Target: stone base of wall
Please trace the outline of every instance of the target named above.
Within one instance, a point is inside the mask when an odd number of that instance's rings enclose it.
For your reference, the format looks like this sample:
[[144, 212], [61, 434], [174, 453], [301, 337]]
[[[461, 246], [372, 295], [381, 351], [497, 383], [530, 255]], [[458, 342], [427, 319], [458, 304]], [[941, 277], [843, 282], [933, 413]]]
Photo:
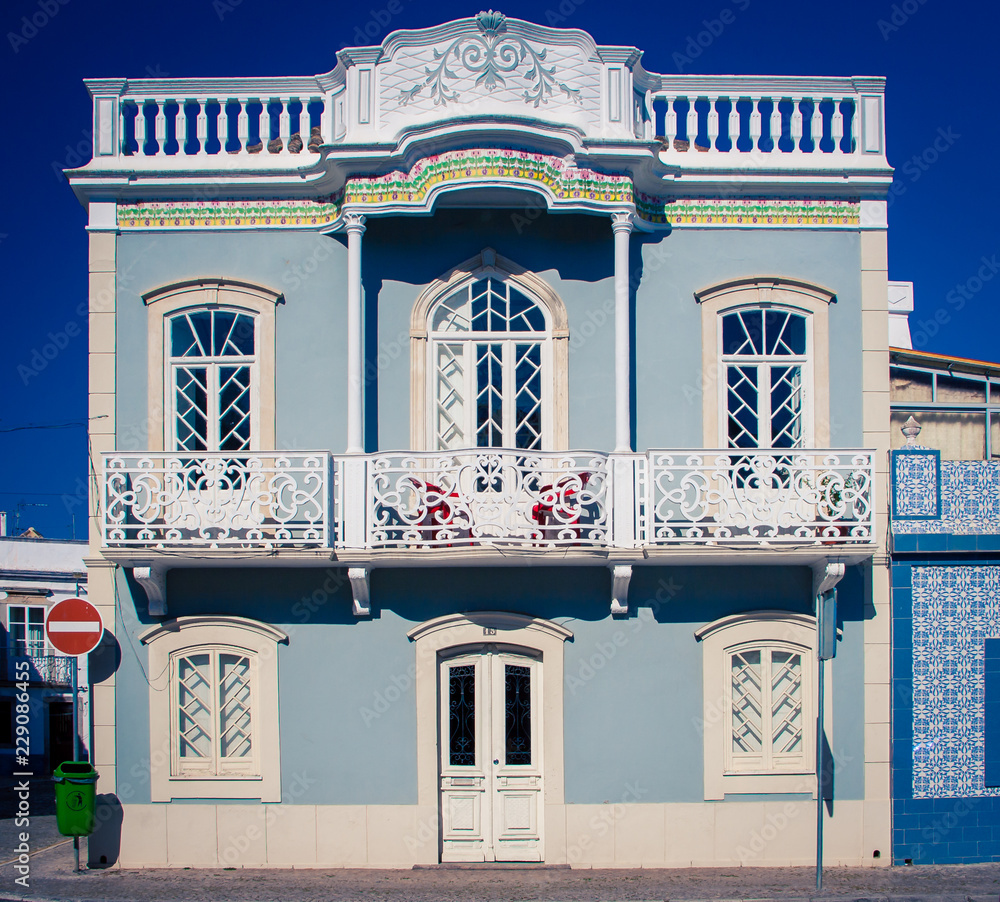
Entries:
[[[89, 857], [92, 866], [113, 865], [124, 867], [210, 867], [403, 868], [438, 862], [438, 810], [412, 806], [338, 806], [270, 804], [171, 804], [123, 805], [120, 831], [112, 820], [90, 838]], [[545, 863], [592, 868], [735, 866], [808, 866], [815, 863], [815, 803], [809, 800], [671, 804], [625, 804], [545, 806]], [[825, 826], [825, 864], [832, 866], [888, 865], [891, 861], [889, 824], [890, 802], [838, 801]]]

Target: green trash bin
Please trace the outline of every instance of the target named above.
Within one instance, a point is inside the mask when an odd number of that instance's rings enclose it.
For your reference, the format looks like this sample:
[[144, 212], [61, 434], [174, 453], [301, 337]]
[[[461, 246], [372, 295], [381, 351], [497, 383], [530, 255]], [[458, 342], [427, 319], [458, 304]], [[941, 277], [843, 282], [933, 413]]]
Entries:
[[70, 761], [61, 763], [54, 771], [57, 823], [58, 831], [65, 836], [87, 836], [93, 832], [95, 821], [96, 793], [96, 783], [99, 775], [89, 762]]

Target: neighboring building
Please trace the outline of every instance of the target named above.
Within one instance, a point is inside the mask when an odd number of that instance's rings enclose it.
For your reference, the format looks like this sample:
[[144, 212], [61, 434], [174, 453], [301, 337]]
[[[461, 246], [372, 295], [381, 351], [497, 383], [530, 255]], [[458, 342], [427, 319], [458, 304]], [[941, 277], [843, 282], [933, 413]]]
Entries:
[[341, 51], [331, 73], [313, 77], [88, 81], [95, 112], [94, 160], [68, 177], [89, 212], [92, 447], [101, 467], [92, 507], [89, 590], [122, 654], [115, 677], [95, 686], [95, 760], [105, 801], [122, 803], [122, 829], [105, 826], [90, 842], [90, 861], [134, 865], [405, 866], [455, 860], [515, 860], [607, 866], [810, 863], [815, 849], [816, 595], [838, 584], [841, 638], [827, 681], [827, 862], [889, 862], [889, 584], [886, 563], [889, 390], [883, 80], [878, 78], [661, 76], [644, 71], [636, 48], [599, 46], [585, 32], [536, 26], [492, 12]]
[[892, 524], [893, 666], [893, 777], [894, 823], [893, 858], [896, 863], [934, 863], [987, 862], [1000, 860], [1000, 510], [1000, 365], [894, 348], [891, 354], [894, 507]]
[[[29, 770], [39, 777], [48, 775], [57, 764], [73, 758], [73, 659], [60, 654], [47, 642], [44, 626], [48, 609], [63, 598], [86, 595], [87, 574], [84, 559], [88, 543], [34, 538], [0, 536], [0, 617], [3, 629], [3, 640], [0, 644], [0, 756], [6, 776], [16, 770]], [[87, 693], [82, 691], [78, 715], [82, 754], [90, 747]], [[18, 683], [24, 674], [28, 674], [29, 696], [27, 722], [17, 720], [25, 715], [17, 710]], [[28, 767], [15, 766], [15, 757], [24, 751], [17, 741], [17, 725], [26, 727], [30, 750]], [[80, 658], [79, 686], [87, 687], [87, 660]]]

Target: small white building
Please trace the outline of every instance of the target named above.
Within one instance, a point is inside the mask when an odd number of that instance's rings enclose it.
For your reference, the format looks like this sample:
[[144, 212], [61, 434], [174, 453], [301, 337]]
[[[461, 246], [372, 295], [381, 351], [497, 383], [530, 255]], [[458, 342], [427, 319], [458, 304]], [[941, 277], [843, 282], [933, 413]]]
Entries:
[[[23, 662], [27, 661], [30, 686], [29, 719], [27, 726], [29, 769], [37, 776], [45, 775], [59, 763], [73, 758], [72, 681], [73, 659], [59, 654], [47, 641], [44, 625], [49, 608], [64, 598], [86, 595], [85, 541], [70, 541], [0, 536], [0, 616], [4, 632], [0, 660], [0, 759], [4, 763], [4, 773], [11, 773], [14, 756], [24, 753], [24, 744], [17, 736], [17, 683], [24, 672]], [[78, 724], [82, 756], [91, 747], [87, 693], [81, 691]], [[78, 683], [84, 690], [88, 683], [87, 657], [79, 659]]]

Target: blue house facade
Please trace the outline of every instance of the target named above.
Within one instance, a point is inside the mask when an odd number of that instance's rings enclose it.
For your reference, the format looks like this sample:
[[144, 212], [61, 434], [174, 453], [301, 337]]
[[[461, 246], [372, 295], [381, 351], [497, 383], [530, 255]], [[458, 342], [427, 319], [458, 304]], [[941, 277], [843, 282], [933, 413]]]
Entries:
[[893, 491], [892, 560], [893, 635], [893, 856], [895, 863], [955, 863], [1000, 861], [1000, 822], [998, 756], [1000, 752], [1000, 724], [997, 708], [1000, 643], [1000, 463], [1000, 366], [900, 349], [892, 355], [893, 420], [898, 429], [892, 459]]
[[[713, 78], [646, 73], [635, 48], [598, 46], [588, 34], [484, 14], [341, 51], [332, 72], [304, 79], [89, 80], [95, 110], [95, 159], [68, 176], [89, 213], [92, 443], [100, 478], [92, 509], [89, 590], [121, 647], [118, 671], [93, 689], [95, 761], [107, 818], [90, 845], [94, 865], [403, 867], [449, 861], [532, 861], [580, 866], [810, 863], [817, 792], [826, 798], [827, 863], [889, 862], [889, 582], [885, 566], [889, 393], [883, 80], [875, 78]], [[817, 787], [816, 596], [837, 587], [840, 617], [837, 658], [827, 668], [824, 785]]]

